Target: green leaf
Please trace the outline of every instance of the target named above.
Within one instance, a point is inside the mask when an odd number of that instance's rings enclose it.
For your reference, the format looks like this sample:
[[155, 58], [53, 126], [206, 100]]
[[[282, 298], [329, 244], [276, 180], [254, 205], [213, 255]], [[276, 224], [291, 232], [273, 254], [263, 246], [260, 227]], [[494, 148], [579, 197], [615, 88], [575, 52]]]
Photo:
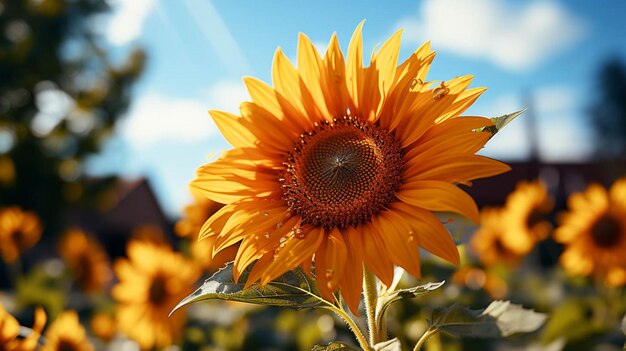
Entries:
[[391, 302], [397, 301], [401, 299], [405, 299], [417, 297], [431, 292], [437, 289], [443, 285], [445, 281], [439, 282], [430, 282], [422, 285], [416, 286], [411, 288], [398, 290], [391, 294]]
[[492, 137], [494, 135], [502, 129], [509, 123], [516, 118], [523, 114], [527, 110], [525, 109], [518, 111], [498, 117], [494, 117], [490, 118], [494, 125], [492, 126], [484, 127], [477, 131], [484, 132], [488, 132], [492, 133]]
[[402, 346], [400, 341], [396, 338], [390, 340], [378, 343], [374, 346], [374, 351], [402, 351]]
[[346, 344], [339, 342], [334, 341], [325, 346], [317, 345], [316, 345], [310, 350], [312, 351], [354, 351], [358, 350]]
[[[233, 263], [231, 262], [208, 279], [193, 293], [184, 299], [174, 308], [170, 314], [182, 307], [194, 302], [211, 299], [229, 300], [257, 304], [296, 308], [307, 308], [316, 306], [321, 302], [315, 282], [308, 277], [299, 267], [286, 273], [262, 287], [256, 284], [244, 289], [244, 284], [235, 282], [232, 275]], [[241, 275], [240, 281], [245, 281], [251, 269], [249, 266]]]
[[589, 297], [576, 297], [570, 298], [562, 302], [559, 306], [555, 306], [551, 311], [551, 315], [542, 333], [542, 342], [547, 343], [559, 338], [564, 337], [569, 341], [574, 341], [578, 342], [586, 339], [595, 334], [600, 334], [608, 331], [612, 326], [608, 328], [602, 316], [609, 313], [608, 308], [603, 300], [596, 296]]
[[382, 321], [385, 317], [386, 312], [389, 306], [395, 302], [404, 299], [408, 299], [417, 297], [431, 292], [437, 289], [443, 285], [445, 281], [439, 282], [431, 282], [421, 285], [416, 286], [411, 288], [398, 290], [394, 291], [388, 295], [381, 296], [382, 301], [379, 313], [377, 314], [378, 318], [377, 324], [382, 326]]
[[448, 308], [439, 309], [434, 311], [430, 329], [436, 329], [454, 336], [463, 337], [472, 337], [487, 338], [508, 336], [512, 334], [523, 332], [532, 332], [539, 328], [545, 321], [547, 317], [546, 314], [535, 312], [531, 310], [525, 309], [520, 305], [513, 304], [508, 301], [494, 301], [485, 310], [472, 310], [459, 304], [455, 304]]

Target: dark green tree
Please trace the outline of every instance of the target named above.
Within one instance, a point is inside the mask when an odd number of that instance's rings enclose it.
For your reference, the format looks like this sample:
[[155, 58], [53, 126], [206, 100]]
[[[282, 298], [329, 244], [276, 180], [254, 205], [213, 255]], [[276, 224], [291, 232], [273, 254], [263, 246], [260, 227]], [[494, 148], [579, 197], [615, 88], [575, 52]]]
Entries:
[[595, 134], [595, 147], [598, 155], [606, 158], [615, 159], [622, 159], [626, 158], [626, 67], [623, 62], [617, 59], [612, 59], [602, 66], [599, 72], [597, 92], [598, 96], [590, 111], [591, 121]]
[[105, 0], [0, 0], [0, 205], [16, 204], [37, 212], [49, 229], [59, 224], [62, 211], [68, 206], [88, 197], [84, 190], [83, 161], [98, 151], [102, 144], [111, 134], [115, 123], [128, 106], [130, 89], [142, 71], [145, 59], [143, 51], [136, 49], [129, 54], [124, 62], [113, 64], [106, 43], [95, 29], [100, 23], [96, 19], [110, 10]]

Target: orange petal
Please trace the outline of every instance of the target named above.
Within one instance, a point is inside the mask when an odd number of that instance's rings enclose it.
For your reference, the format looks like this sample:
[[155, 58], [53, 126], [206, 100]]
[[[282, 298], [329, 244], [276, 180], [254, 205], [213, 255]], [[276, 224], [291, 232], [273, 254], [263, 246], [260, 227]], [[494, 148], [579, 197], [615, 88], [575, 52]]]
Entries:
[[343, 236], [347, 250], [347, 256], [345, 269], [339, 284], [340, 286], [341, 293], [352, 313], [358, 316], [359, 314], [358, 308], [360, 303], [362, 291], [363, 277], [363, 264], [361, 256], [362, 248], [362, 244], [356, 244], [351, 241], [362, 241], [358, 238], [354, 238], [355, 235], [360, 235], [354, 228], [348, 227], [344, 232]]
[[372, 224], [378, 230], [385, 241], [389, 256], [394, 263], [403, 268], [412, 275], [418, 278], [421, 277], [419, 246], [418, 237], [416, 234], [401, 216], [391, 210], [380, 211], [378, 215], [372, 218]]
[[427, 179], [458, 183], [466, 183], [470, 180], [487, 177], [499, 174], [510, 170], [509, 166], [500, 162], [483, 156], [471, 154], [453, 154], [449, 155], [442, 155], [435, 159], [426, 159], [419, 157], [415, 157], [407, 163], [406, 169], [403, 175], [406, 182], [411, 182], [415, 180], [427, 180]]
[[366, 223], [358, 226], [356, 230], [358, 235], [351, 236], [351, 244], [356, 247], [361, 246], [363, 254], [362, 257], [366, 267], [378, 277], [382, 283], [388, 286], [392, 284], [394, 273], [394, 265], [388, 254], [385, 241], [380, 232], [373, 227], [372, 223]]
[[456, 186], [452, 184], [440, 181], [435, 181], [426, 180], [422, 181], [416, 181], [402, 185], [396, 196], [403, 202], [431, 211], [452, 212], [460, 214], [471, 220], [477, 224], [479, 223], [479, 211], [473, 199], [465, 192]]
[[322, 294], [327, 300], [332, 301], [332, 293], [338, 289], [340, 280], [343, 275], [346, 262], [347, 249], [341, 233], [338, 228], [333, 228], [322, 242], [315, 254], [315, 271], [319, 289]]
[[283, 237], [291, 230], [295, 227], [299, 227], [299, 217], [292, 217], [279, 228], [266, 234], [260, 234], [248, 235], [242, 242], [237, 252], [234, 263], [233, 270], [233, 276], [236, 282], [238, 280], [241, 272], [255, 260], [268, 253], [273, 251], [278, 245], [281, 238]]
[[[313, 228], [307, 232], [303, 232], [304, 235], [297, 235], [290, 236], [283, 242], [278, 250], [278, 253], [273, 256], [273, 260], [266, 268], [261, 277], [261, 284], [263, 285], [276, 278], [286, 272], [294, 268], [314, 254], [320, 245], [324, 237], [324, 230], [320, 228]], [[305, 228], [300, 228], [304, 231], [308, 230]]]
[[460, 265], [460, 259], [457, 247], [451, 236], [440, 221], [430, 212], [401, 202], [394, 202], [389, 206], [403, 215], [406, 219], [406, 223], [412, 228], [419, 238], [419, 245], [426, 250], [456, 265]]

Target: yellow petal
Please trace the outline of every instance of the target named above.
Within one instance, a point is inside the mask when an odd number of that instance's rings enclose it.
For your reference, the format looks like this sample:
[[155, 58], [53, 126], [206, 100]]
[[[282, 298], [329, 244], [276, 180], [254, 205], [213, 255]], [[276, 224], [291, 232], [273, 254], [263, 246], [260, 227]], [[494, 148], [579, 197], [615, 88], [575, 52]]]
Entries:
[[322, 59], [314, 46], [306, 35], [300, 33], [299, 37], [297, 58], [298, 60], [298, 71], [303, 82], [311, 96], [312, 103], [315, 108], [318, 118], [330, 118], [329, 110], [326, 103], [328, 89], [327, 78]]
[[326, 71], [328, 94], [328, 106], [330, 115], [336, 117], [340, 117], [347, 114], [346, 108], [356, 109], [355, 107], [350, 105], [348, 92], [346, 84], [346, 75], [344, 58], [339, 45], [335, 32], [331, 38], [331, 39], [323, 61]]
[[363, 79], [362, 46], [362, 29], [364, 22], [363, 20], [357, 27], [354, 32], [349, 45], [346, 66], [346, 84], [352, 103], [355, 108], [355, 111], [351, 111], [351, 114], [355, 114], [360, 107], [359, 102], [363, 84], [362, 79]]
[[228, 142], [235, 147], [254, 147], [257, 139], [252, 132], [242, 125], [240, 117], [221, 111], [212, 110], [208, 112], [210, 114], [221, 133]]
[[298, 72], [280, 48], [275, 53], [272, 71], [272, 80], [276, 91], [283, 95], [299, 113], [312, 121], [316, 121], [319, 117], [319, 113], [315, 108], [311, 95], [302, 82]]
[[244, 83], [254, 103], [267, 111], [281, 121], [288, 125], [292, 124], [299, 127], [297, 129], [304, 131], [308, 130], [314, 126], [308, 117], [298, 110], [281, 94], [265, 83], [253, 77], [244, 77]]
[[448, 109], [437, 121], [439, 122], [444, 121], [448, 119], [453, 118], [458, 116], [467, 110], [487, 89], [483, 87], [475, 88], [469, 89], [461, 93], [454, 102]]
[[293, 147], [294, 142], [302, 131], [298, 126], [290, 124], [280, 120], [265, 109], [256, 104], [247, 102], [243, 102], [240, 106], [241, 115], [249, 122], [251, 126], [256, 126], [250, 130], [260, 141], [259, 146], [268, 145], [279, 153], [284, 153]]
[[373, 116], [369, 120], [372, 124], [379, 117], [385, 100], [393, 85], [400, 46], [402, 30], [398, 30], [384, 43], [370, 64], [373, 68], [374, 79], [378, 86], [373, 86], [367, 85], [365, 89], [369, 91], [370, 95], [366, 94], [361, 100], [361, 105], [369, 106], [373, 112]]

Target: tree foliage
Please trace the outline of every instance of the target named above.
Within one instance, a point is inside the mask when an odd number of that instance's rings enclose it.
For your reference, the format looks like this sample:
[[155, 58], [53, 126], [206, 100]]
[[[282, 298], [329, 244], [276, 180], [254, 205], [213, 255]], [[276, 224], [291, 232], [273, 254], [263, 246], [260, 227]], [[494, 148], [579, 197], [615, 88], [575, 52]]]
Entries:
[[607, 62], [600, 70], [598, 78], [598, 85], [597, 89], [598, 95], [597, 100], [592, 106], [590, 113], [592, 125], [595, 133], [595, 144], [597, 153], [602, 156], [610, 158], [623, 158], [626, 153], [626, 65], [618, 59], [614, 59]]
[[48, 223], [54, 222], [63, 208], [84, 198], [83, 179], [83, 161], [98, 150], [111, 133], [115, 123], [128, 106], [130, 88], [142, 71], [145, 59], [143, 51], [135, 49], [120, 63], [114, 64], [106, 43], [96, 29], [101, 23], [102, 15], [110, 10], [105, 0], [0, 0], [0, 205], [15, 204], [36, 211]]

